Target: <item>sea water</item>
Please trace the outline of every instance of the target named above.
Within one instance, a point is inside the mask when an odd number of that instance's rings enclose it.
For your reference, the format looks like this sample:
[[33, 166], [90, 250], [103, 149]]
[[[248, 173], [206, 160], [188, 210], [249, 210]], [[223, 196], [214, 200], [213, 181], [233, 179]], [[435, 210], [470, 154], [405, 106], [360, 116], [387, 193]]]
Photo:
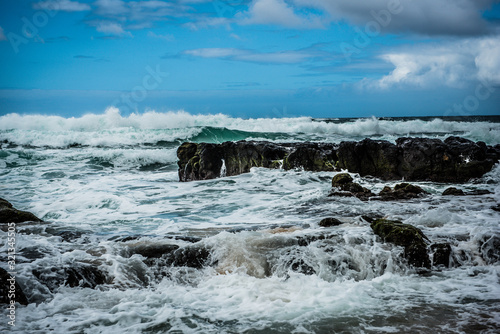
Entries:
[[[493, 145], [500, 144], [500, 117], [323, 119], [307, 118], [243, 119], [222, 115], [191, 115], [185, 112], [151, 112], [123, 116], [112, 107], [102, 114], [92, 114], [77, 118], [12, 114], [0, 117], [0, 196], [22, 210], [31, 211], [48, 224], [19, 225], [16, 241], [16, 278], [30, 301], [28, 306], [17, 305], [15, 329], [7, 324], [7, 311], [2, 311], [0, 330], [34, 333], [427, 333], [498, 333], [500, 326], [500, 263], [499, 259], [500, 213], [491, 208], [500, 202], [500, 168], [497, 164], [485, 177], [457, 187], [470, 191], [478, 189], [489, 190], [492, 194], [443, 198], [440, 193], [451, 184], [414, 181], [431, 195], [417, 200], [388, 202], [328, 197], [334, 172], [253, 168], [247, 174], [204, 181], [182, 183], [178, 180], [176, 149], [184, 141], [216, 143], [246, 139], [279, 142], [311, 141], [332, 143], [368, 138], [393, 141], [402, 136], [440, 138], [455, 135]], [[423, 273], [407, 265], [402, 256], [402, 248], [383, 242], [374, 235], [363, 216], [379, 215], [419, 227], [433, 243], [449, 242], [454, 254], [449, 268], [437, 267]], [[134, 248], [170, 244], [182, 247], [192, 243], [210, 251], [211, 264], [200, 268], [146, 265], [146, 258], [129, 250]], [[79, 263], [93, 264], [111, 279], [93, 289], [57, 284], [58, 269]], [[375, 192], [397, 183], [351, 174], [357, 182]], [[5, 270], [7, 259], [7, 233], [0, 230], [0, 256]], [[327, 229], [317, 225], [325, 217], [336, 217], [343, 224]], [[53, 286], [37, 279], [33, 272], [43, 272], [54, 277]]]

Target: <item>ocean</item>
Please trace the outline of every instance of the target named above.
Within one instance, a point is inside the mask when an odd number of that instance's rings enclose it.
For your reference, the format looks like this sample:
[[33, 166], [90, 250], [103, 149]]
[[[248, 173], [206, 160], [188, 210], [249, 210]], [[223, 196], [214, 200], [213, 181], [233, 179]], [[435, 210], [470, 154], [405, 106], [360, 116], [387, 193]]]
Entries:
[[[500, 212], [491, 209], [500, 202], [500, 165], [479, 179], [460, 185], [426, 182], [412, 182], [431, 194], [422, 198], [399, 201], [362, 201], [354, 197], [328, 197], [334, 172], [252, 168], [249, 173], [203, 181], [179, 182], [176, 151], [184, 141], [217, 143], [242, 140], [264, 140], [278, 143], [311, 141], [333, 143], [368, 138], [393, 142], [403, 136], [445, 139], [452, 135], [492, 145], [500, 144], [500, 117], [314, 119], [307, 117], [264, 119], [244, 119], [223, 115], [194, 115], [184, 112], [149, 112], [124, 116], [111, 107], [104, 113], [71, 118], [52, 116], [10, 114], [0, 117], [0, 197], [9, 201], [18, 209], [32, 212], [47, 223], [19, 224], [16, 237], [16, 279], [31, 303], [26, 306], [17, 305], [15, 328], [8, 324], [7, 311], [1, 310], [0, 331], [27, 333], [457, 333], [496, 333], [500, 332]], [[408, 265], [402, 257], [403, 248], [380, 241], [363, 216], [375, 214], [418, 227], [433, 242], [449, 242], [453, 251], [449, 267], [434, 267], [424, 273]], [[188, 266], [176, 266], [157, 255], [148, 258], [147, 250], [178, 248], [199, 247], [199, 256], [210, 261]], [[107, 276], [107, 283], [89, 287], [67, 285], [68, 268], [78, 268], [89, 264]], [[352, 175], [355, 181], [375, 192], [400, 182]], [[441, 196], [442, 192], [451, 185], [467, 191], [488, 190], [490, 194], [466, 196]], [[6, 269], [7, 232], [0, 230], [0, 253], [2, 268]], [[328, 229], [318, 224], [325, 217], [336, 217], [342, 224]]]

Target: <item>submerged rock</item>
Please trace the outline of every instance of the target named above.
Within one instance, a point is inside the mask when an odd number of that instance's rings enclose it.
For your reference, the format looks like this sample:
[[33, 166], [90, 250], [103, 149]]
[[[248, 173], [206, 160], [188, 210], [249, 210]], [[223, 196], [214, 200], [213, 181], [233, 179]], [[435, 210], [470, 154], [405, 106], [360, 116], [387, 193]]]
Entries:
[[402, 223], [402, 222], [383, 219], [378, 219], [370, 224], [372, 230], [386, 242], [392, 243], [396, 245], [404, 247], [404, 256], [412, 266], [430, 268], [430, 260], [427, 251], [427, 246], [426, 242], [428, 239], [421, 230], [411, 225]]
[[449, 243], [440, 243], [438, 244], [434, 244], [430, 246], [432, 253], [433, 251], [432, 262], [433, 266], [440, 266], [440, 265], [448, 268], [450, 265], [450, 260], [452, 252], [452, 249]]
[[28, 305], [28, 301], [24, 293], [14, 277], [9, 274], [4, 268], [0, 268], [0, 304], [11, 304], [11, 300], [12, 301], [16, 302], [22, 305]]
[[480, 177], [490, 170], [500, 160], [500, 147], [487, 146], [484, 142], [475, 142], [459, 137], [449, 137], [444, 142], [438, 139], [424, 138], [398, 138], [395, 145], [387, 141], [366, 139], [359, 142], [342, 142], [338, 145], [321, 143], [287, 143], [281, 144], [259, 141], [225, 142], [221, 144], [197, 143], [183, 143], [177, 150], [180, 181], [204, 180], [220, 177], [223, 164], [225, 164], [225, 175], [230, 176], [248, 172], [253, 167], [279, 168], [281, 164], [284, 169], [301, 168], [310, 171], [331, 171], [343, 169], [365, 176], [369, 175], [387, 180], [405, 179], [409, 181], [466, 182], [470, 179]]
[[465, 194], [463, 190], [454, 187], [450, 187], [446, 189], [445, 189], [442, 194], [444, 196], [464, 196]]
[[327, 218], [322, 219], [319, 223], [319, 226], [324, 227], [328, 227], [337, 226], [343, 224], [341, 221], [335, 218], [331, 217]]
[[7, 224], [10, 223], [36, 222], [42, 222], [42, 220], [37, 217], [33, 214], [29, 212], [15, 209], [11, 203], [1, 198], [0, 199], [0, 223], [1, 229], [5, 231], [7, 228]]
[[34, 276], [52, 292], [56, 291], [59, 287], [64, 286], [88, 288], [95, 288], [96, 286], [108, 283], [108, 279], [105, 273], [100, 270], [97, 266], [89, 264], [79, 263], [75, 263], [68, 266], [60, 268], [55, 267], [45, 268], [39, 268], [32, 271]]

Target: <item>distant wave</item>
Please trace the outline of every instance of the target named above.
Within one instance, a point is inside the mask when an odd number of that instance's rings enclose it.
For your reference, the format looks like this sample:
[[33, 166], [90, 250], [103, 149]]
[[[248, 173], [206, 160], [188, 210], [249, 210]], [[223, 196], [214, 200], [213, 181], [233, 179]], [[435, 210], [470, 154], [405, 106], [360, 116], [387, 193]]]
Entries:
[[469, 121], [452, 121], [441, 119], [382, 119], [372, 118], [341, 120], [314, 119], [310, 117], [282, 118], [266, 118], [244, 119], [221, 114], [209, 115], [193, 115], [183, 111], [157, 112], [151, 111], [140, 114], [131, 114], [123, 117], [117, 108], [111, 107], [102, 114], [90, 114], [79, 117], [66, 118], [58, 116], [28, 115], [10, 114], [0, 117], [0, 140], [23, 145], [62, 147], [76, 144], [94, 146], [116, 146], [175, 142], [184, 140], [220, 142], [230, 140], [257, 139], [297, 141], [307, 140], [324, 141], [358, 140], [367, 137], [373, 137], [390, 140], [403, 136], [419, 136], [442, 137], [450, 135], [458, 135], [475, 140], [481, 140], [491, 144], [500, 144], [500, 123]]

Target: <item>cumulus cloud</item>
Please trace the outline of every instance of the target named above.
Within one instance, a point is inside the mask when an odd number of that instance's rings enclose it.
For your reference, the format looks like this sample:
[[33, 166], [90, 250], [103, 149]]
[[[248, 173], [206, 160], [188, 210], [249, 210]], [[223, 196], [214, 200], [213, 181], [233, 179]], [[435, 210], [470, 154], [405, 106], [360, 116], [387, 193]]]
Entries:
[[278, 25], [286, 27], [303, 28], [319, 28], [324, 26], [319, 16], [310, 14], [306, 15], [300, 15], [294, 11], [294, 8], [283, 0], [255, 0], [249, 7], [248, 12], [242, 14], [241, 17], [244, 17], [238, 22], [241, 24], [267, 24]]
[[80, 3], [76, 1], [64, 0], [50, 0], [46, 1], [43, 1], [32, 4], [34, 9], [40, 9], [56, 11], [75, 12], [83, 11], [87, 11], [91, 9], [89, 5], [84, 3]]
[[229, 48], [203, 48], [199, 49], [185, 50], [182, 54], [204, 58], [216, 58], [237, 61], [260, 63], [289, 64], [299, 63], [311, 58], [315, 55], [314, 54], [300, 50], [292, 50], [277, 52], [259, 52], [245, 49]]
[[346, 20], [353, 24], [362, 26], [378, 18], [384, 18], [384, 28], [386, 32], [411, 32], [429, 35], [477, 35], [486, 33], [491, 31], [488, 23], [480, 14], [499, 0], [386, 0], [338, 0], [334, 1], [328, 0], [293, 0], [294, 5], [298, 7], [319, 9], [329, 14], [331, 20], [337, 21]]
[[378, 80], [372, 81], [365, 80], [362, 85], [366, 86], [385, 89], [396, 86], [413, 86], [426, 88], [436, 86], [446, 86], [456, 88], [462, 88], [472, 81], [480, 80], [488, 82], [493, 85], [500, 85], [500, 37], [492, 37], [465, 39], [440, 45], [428, 44], [401, 51], [388, 53], [381, 56], [382, 59], [392, 64], [394, 68], [390, 73]]

